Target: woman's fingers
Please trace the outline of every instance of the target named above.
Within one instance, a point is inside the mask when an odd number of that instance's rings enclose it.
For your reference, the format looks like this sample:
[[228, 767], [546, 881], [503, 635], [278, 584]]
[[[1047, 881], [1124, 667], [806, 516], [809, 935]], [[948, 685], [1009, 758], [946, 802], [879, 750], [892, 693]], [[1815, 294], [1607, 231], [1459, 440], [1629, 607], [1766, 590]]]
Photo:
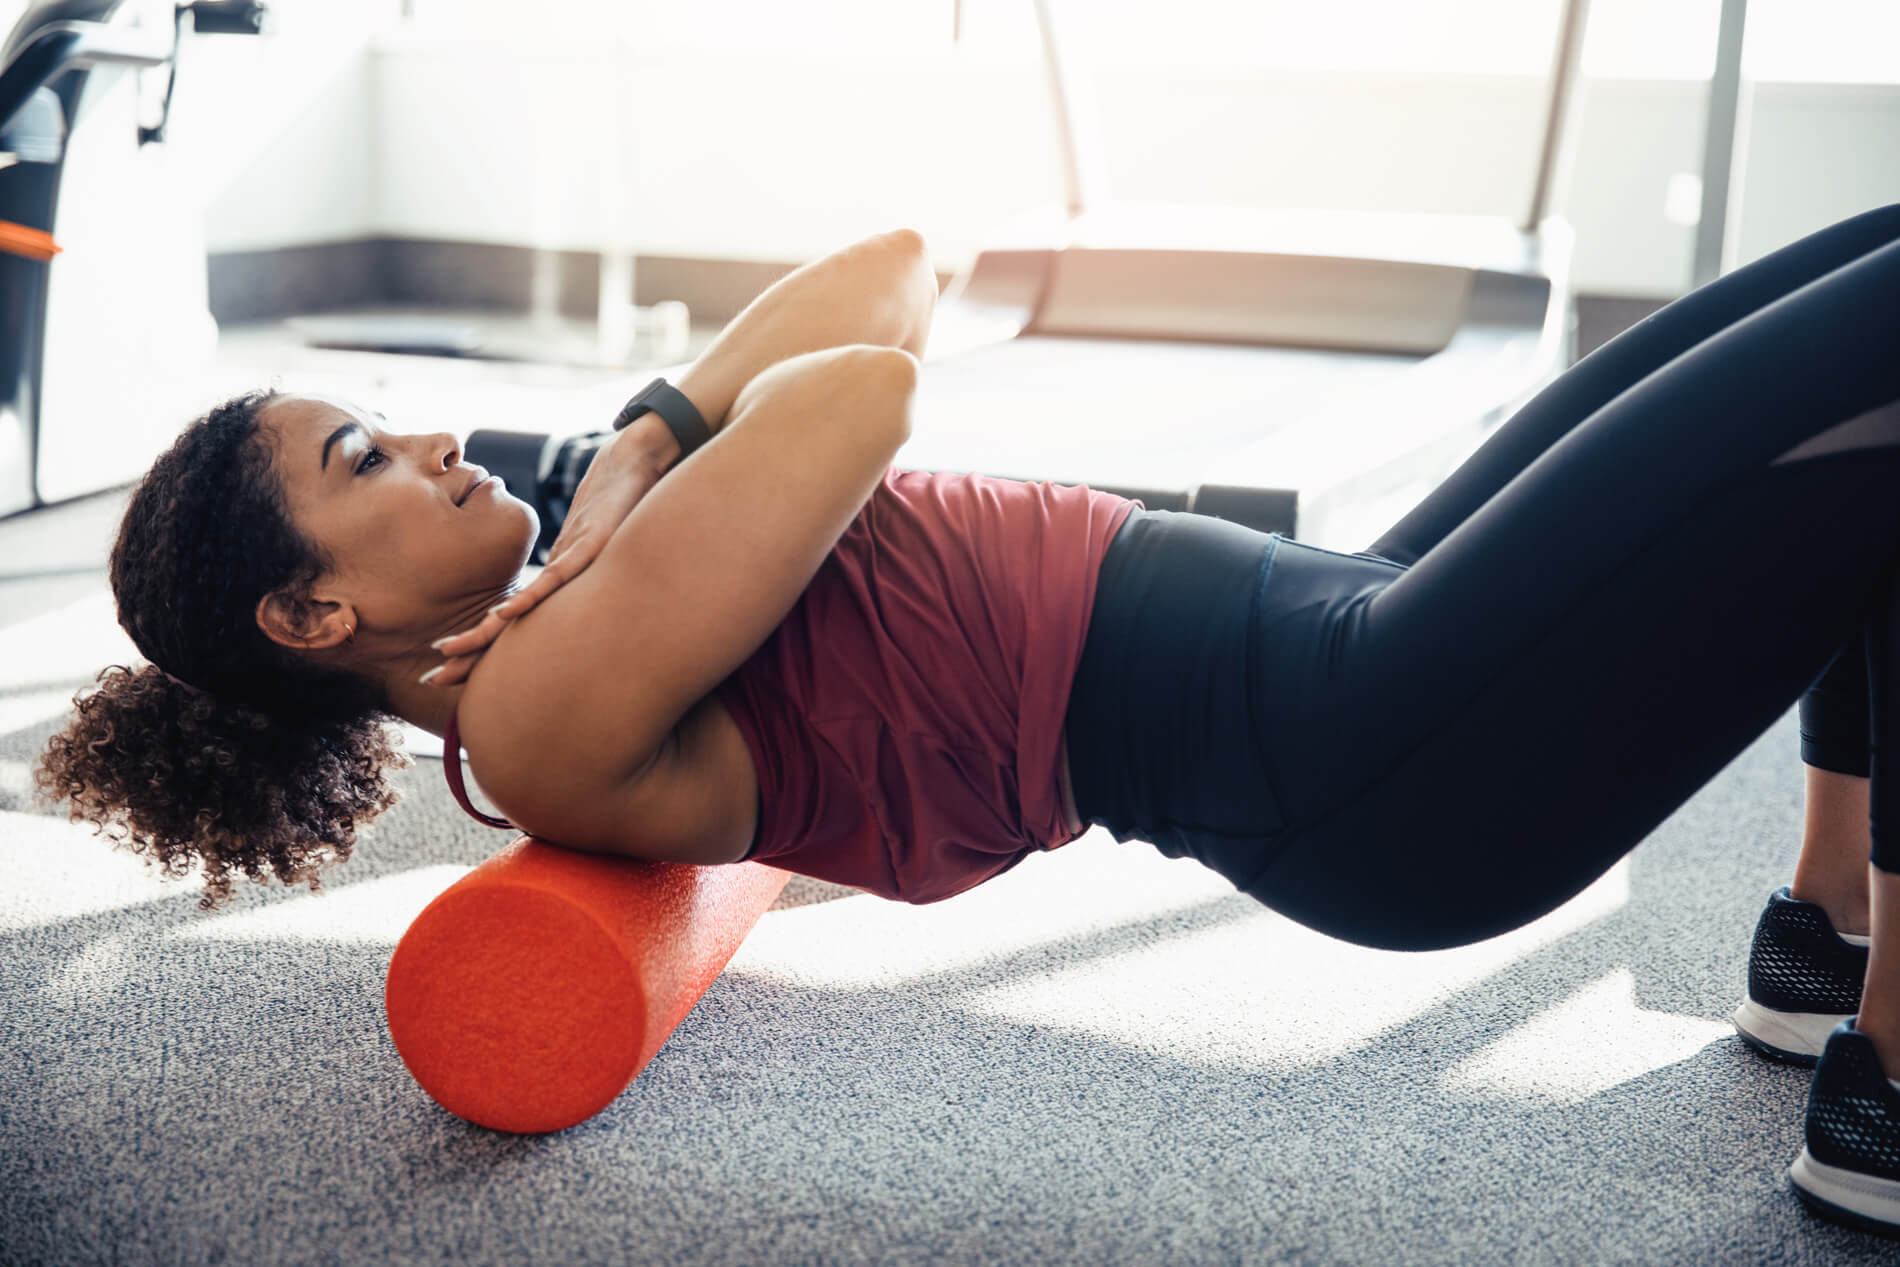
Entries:
[[432, 646], [444, 656], [444, 672], [428, 679], [428, 684], [438, 686], [452, 685], [465, 678], [472, 664], [510, 622], [527, 613], [567, 578], [549, 566], [528, 586], [491, 607], [475, 626], [437, 641]]
[[465, 631], [440, 640], [432, 646], [445, 657], [450, 658], [476, 653], [485, 648], [506, 625], [508, 617], [496, 614], [492, 609], [478, 624]]
[[443, 688], [457, 685], [466, 680], [473, 666], [479, 660], [479, 655], [465, 655], [448, 658], [442, 664], [423, 675], [420, 681], [425, 685], [436, 688]]
[[547, 565], [529, 588], [546, 584], [546, 592], [550, 592], [585, 569], [599, 552], [600, 546], [597, 535], [582, 525], [578, 532], [556, 543], [556, 549], [550, 555]]
[[551, 558], [549, 562], [527, 586], [496, 607], [509, 619], [515, 619], [526, 613], [565, 582], [568, 578], [566, 569], [559, 560]]
[[431, 644], [446, 658], [440, 672], [429, 675], [425, 684], [439, 687], [457, 684], [466, 678], [473, 664], [510, 621], [520, 618], [588, 565], [600, 549], [599, 534], [583, 530], [561, 543], [544, 568], [527, 586], [492, 606], [475, 626]]
[[452, 658], [478, 654], [488, 646], [521, 610], [513, 605], [521, 596], [517, 594], [491, 608], [474, 627], [436, 641], [432, 646], [445, 657]]

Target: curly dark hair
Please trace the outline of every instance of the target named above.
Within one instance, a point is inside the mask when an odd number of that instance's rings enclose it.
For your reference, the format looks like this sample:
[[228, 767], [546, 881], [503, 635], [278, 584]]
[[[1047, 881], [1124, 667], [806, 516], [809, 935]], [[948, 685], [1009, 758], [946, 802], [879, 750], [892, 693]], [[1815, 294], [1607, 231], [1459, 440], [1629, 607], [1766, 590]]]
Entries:
[[211, 911], [231, 896], [234, 871], [267, 885], [266, 867], [285, 883], [321, 890], [317, 867], [349, 858], [358, 830], [396, 802], [384, 771], [411, 765], [388, 725], [394, 714], [379, 682], [317, 664], [271, 641], [257, 625], [254, 612], [262, 596], [283, 588], [302, 602], [333, 560], [294, 529], [259, 414], [283, 393], [259, 389], [236, 396], [191, 423], [137, 484], [110, 554], [109, 572], [120, 624], [151, 665], [109, 667], [97, 674], [98, 689], [73, 697], [77, 715], [50, 743], [33, 775], [38, 791], [54, 804], [71, 800], [70, 821], [88, 821], [118, 846], [161, 864], [167, 877], [184, 878], [196, 857], [207, 881], [198, 907]]

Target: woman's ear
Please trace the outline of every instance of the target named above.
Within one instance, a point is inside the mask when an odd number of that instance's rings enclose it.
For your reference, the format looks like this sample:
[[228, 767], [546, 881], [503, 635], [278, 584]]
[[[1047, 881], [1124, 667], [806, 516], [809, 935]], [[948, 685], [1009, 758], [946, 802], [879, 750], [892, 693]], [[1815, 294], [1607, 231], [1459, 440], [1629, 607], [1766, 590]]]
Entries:
[[309, 650], [333, 647], [346, 641], [353, 635], [354, 617], [343, 605], [333, 602], [304, 602], [279, 589], [264, 596], [257, 605], [255, 619], [262, 632], [275, 643], [296, 650]]

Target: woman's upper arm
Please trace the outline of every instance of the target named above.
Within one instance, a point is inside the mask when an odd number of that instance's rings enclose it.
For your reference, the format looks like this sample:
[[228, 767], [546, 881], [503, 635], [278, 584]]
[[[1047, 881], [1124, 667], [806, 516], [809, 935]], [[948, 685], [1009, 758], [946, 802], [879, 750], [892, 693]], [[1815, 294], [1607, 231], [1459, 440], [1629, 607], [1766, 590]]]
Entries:
[[470, 735], [505, 724], [508, 748], [524, 757], [485, 774], [483, 789], [518, 823], [557, 813], [559, 805], [636, 782], [682, 717], [745, 661], [776, 629], [880, 482], [906, 438], [918, 363], [902, 350], [856, 345], [793, 357], [748, 383], [720, 434], [669, 472], [625, 519], [590, 566], [520, 620], [488, 653], [505, 652], [506, 702], [492, 689], [479, 697], [484, 713], [463, 721]]

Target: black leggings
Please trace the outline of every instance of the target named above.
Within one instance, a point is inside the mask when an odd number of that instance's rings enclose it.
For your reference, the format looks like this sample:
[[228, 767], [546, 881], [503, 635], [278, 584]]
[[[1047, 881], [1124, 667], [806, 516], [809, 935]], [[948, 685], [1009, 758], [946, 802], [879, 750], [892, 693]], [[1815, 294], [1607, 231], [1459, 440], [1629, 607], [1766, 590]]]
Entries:
[[1870, 777], [1875, 866], [1900, 870], [1900, 688], [1893, 671], [1900, 606], [1900, 204], [1816, 232], [1670, 304], [1581, 360], [1492, 433], [1470, 458], [1364, 553], [1342, 554], [1209, 517], [1136, 509], [1106, 556], [1065, 723], [1078, 807], [1085, 821], [1211, 866], [1260, 902], [1319, 931], [1364, 945], [1422, 950], [1472, 943], [1554, 910], [1601, 875], [1800, 700], [1805, 762]]

